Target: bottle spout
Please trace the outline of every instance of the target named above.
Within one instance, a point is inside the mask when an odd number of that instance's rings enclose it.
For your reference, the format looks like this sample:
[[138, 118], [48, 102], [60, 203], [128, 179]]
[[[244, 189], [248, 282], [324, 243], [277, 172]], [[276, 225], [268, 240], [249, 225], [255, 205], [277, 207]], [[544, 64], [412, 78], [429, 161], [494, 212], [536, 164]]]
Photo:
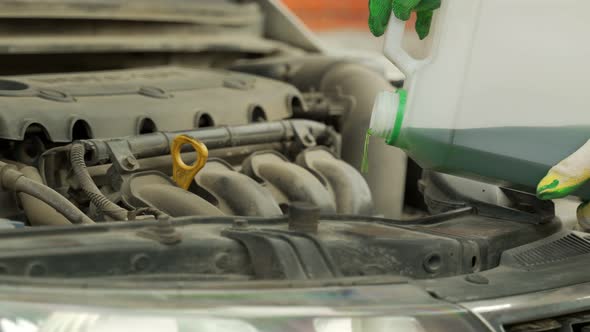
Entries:
[[369, 129], [369, 134], [385, 139], [387, 144], [394, 146], [400, 133], [404, 117], [407, 94], [406, 90], [400, 89], [394, 92], [388, 91], [381, 91], [376, 97], [373, 108]]

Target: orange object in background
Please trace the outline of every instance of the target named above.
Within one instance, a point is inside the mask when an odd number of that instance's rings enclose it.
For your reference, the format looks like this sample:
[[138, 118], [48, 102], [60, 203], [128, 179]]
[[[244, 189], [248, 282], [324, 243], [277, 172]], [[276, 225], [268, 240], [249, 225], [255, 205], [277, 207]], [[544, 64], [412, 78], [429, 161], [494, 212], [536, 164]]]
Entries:
[[346, 29], [349, 28], [369, 31], [367, 26], [368, 16], [368, 0], [282, 0], [286, 5], [314, 31]]

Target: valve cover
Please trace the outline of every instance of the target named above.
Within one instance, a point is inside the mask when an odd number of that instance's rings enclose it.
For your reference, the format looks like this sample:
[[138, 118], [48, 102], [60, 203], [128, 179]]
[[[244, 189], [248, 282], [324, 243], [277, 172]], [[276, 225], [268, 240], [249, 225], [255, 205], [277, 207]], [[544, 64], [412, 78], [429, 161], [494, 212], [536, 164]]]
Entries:
[[21, 141], [30, 126], [40, 126], [49, 141], [56, 142], [69, 142], [76, 139], [118, 137], [161, 131], [184, 130], [199, 127], [242, 124], [250, 122], [279, 120], [290, 117], [292, 101], [300, 102], [301, 98], [299, 91], [291, 85], [274, 80], [224, 70], [196, 69], [177, 67], [154, 67], [156, 68], [81, 73], [4, 77], [0, 81], [0, 102], [3, 106], [0, 112], [0, 138]]

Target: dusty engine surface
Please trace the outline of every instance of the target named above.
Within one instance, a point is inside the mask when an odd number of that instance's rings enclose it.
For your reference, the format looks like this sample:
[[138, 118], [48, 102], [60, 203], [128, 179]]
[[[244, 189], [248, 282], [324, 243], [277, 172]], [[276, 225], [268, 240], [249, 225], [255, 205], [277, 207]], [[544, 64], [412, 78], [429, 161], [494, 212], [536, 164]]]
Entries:
[[[307, 204], [297, 203], [291, 205], [289, 215], [269, 218], [233, 217], [187, 217], [168, 220], [97, 224], [86, 227], [75, 226], [44, 228], [33, 228], [30, 232], [17, 236], [0, 232], [0, 269], [5, 276], [91, 279], [112, 286], [116, 281], [135, 280], [170, 282], [169, 286], [182, 286], [183, 282], [223, 281], [274, 280], [326, 280], [343, 277], [390, 276], [402, 276], [420, 279], [461, 275], [492, 269], [506, 259], [505, 251], [541, 239], [557, 232], [560, 227], [559, 222], [551, 222], [540, 225], [476, 215], [472, 209], [464, 209], [432, 217], [411, 221], [398, 221], [380, 218], [344, 216], [320, 216], [318, 209]], [[562, 234], [561, 237], [571, 238], [589, 248], [590, 243], [574, 235]], [[95, 249], [86, 249], [89, 244]]]
[[[94, 221], [136, 218], [122, 213], [117, 216], [103, 212], [111, 199], [110, 209], [119, 209], [116, 205], [133, 212], [139, 209], [155, 209], [173, 217], [203, 215], [235, 215], [268, 217], [282, 215], [291, 202], [300, 201], [313, 204], [326, 214], [336, 213], [372, 215], [373, 207], [370, 190], [363, 178], [353, 167], [339, 159], [340, 136], [333, 128], [321, 122], [299, 119], [285, 120], [305, 108], [302, 94], [294, 86], [276, 80], [231, 71], [169, 67], [145, 69], [10, 77], [0, 80], [0, 100], [5, 106], [0, 113], [0, 135], [2, 139], [4, 159], [15, 161], [19, 169], [27, 165], [38, 167], [39, 174], [31, 167], [25, 168], [24, 173], [56, 190]], [[175, 137], [186, 134], [203, 142], [210, 153], [204, 168], [197, 174], [188, 190], [184, 190], [171, 180], [173, 166], [170, 147]], [[0, 209], [1, 217], [24, 220], [33, 225], [67, 224], [71, 222], [54, 213], [46, 214], [49, 207], [26, 196], [20, 206], [11, 193], [5, 192], [2, 200], [9, 209]], [[78, 161], [80, 171], [76, 169], [71, 142], [76, 142], [82, 151]], [[197, 153], [185, 151], [182, 158], [188, 164], [195, 163]], [[84, 183], [97, 188], [92, 193], [85, 189]]]

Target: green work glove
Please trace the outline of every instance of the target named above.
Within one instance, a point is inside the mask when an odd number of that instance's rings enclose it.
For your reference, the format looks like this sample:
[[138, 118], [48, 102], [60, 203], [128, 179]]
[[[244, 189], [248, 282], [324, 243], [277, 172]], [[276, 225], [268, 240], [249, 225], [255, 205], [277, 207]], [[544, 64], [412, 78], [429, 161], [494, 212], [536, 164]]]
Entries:
[[[541, 199], [552, 199], [561, 198], [569, 195], [585, 183], [590, 179], [590, 140], [582, 146], [582, 147], [550, 169], [545, 177], [539, 183], [537, 189], [537, 196]], [[577, 216], [579, 225], [586, 231], [590, 230], [590, 204], [586, 201], [578, 207]]]
[[369, 0], [369, 27], [374, 36], [380, 36], [384, 33], [392, 11], [398, 19], [405, 21], [409, 19], [412, 11], [417, 12], [417, 20], [415, 26], [418, 35], [420, 39], [424, 39], [429, 33], [434, 9], [440, 8], [441, 0]]

